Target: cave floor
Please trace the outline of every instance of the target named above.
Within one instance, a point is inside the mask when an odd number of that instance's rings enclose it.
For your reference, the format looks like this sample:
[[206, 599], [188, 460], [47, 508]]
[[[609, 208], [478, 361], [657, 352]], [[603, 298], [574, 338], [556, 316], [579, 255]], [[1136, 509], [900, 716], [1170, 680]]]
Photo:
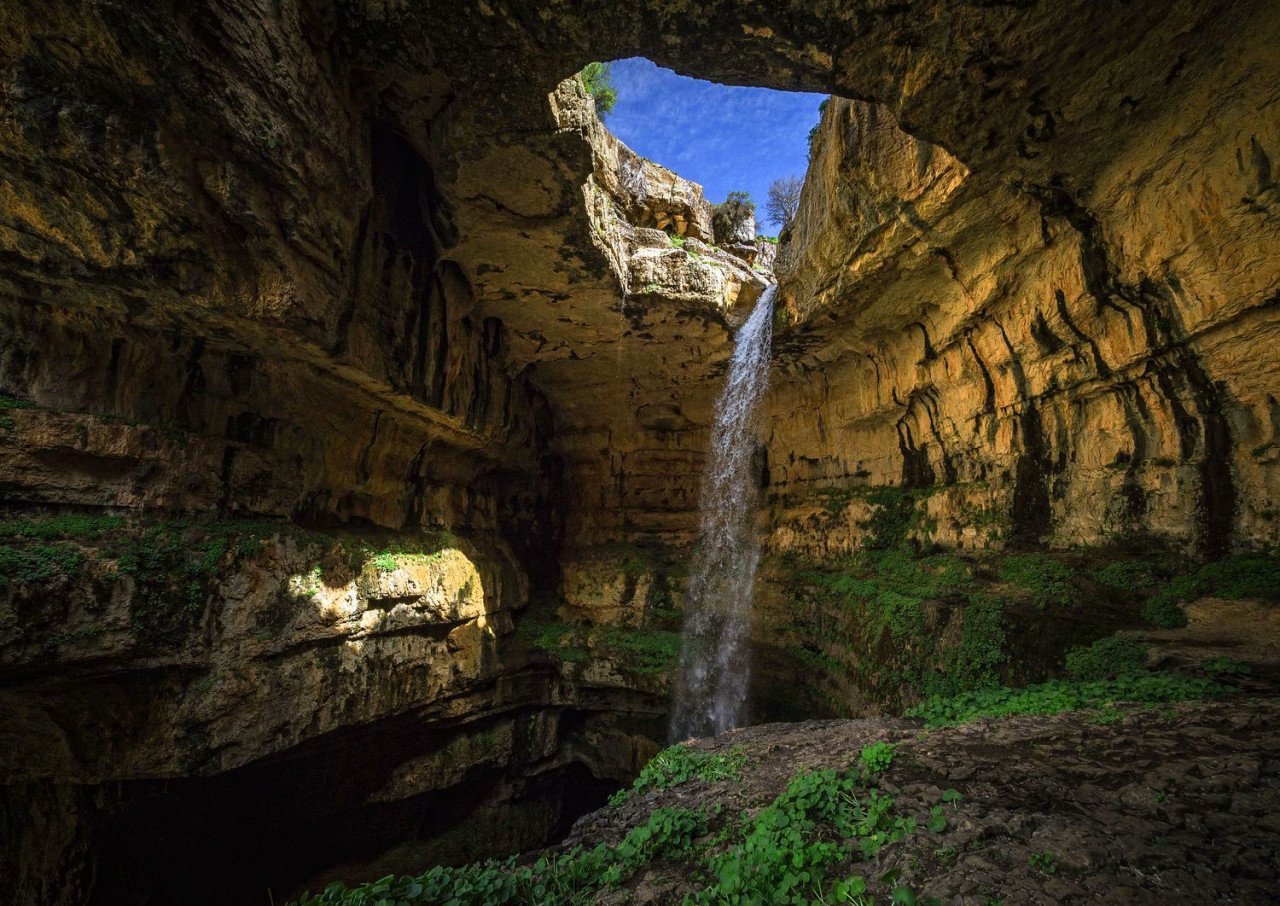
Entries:
[[[1275, 903], [1280, 894], [1280, 694], [1256, 689], [1220, 699], [1159, 706], [1119, 705], [1107, 709], [978, 721], [930, 731], [906, 720], [839, 720], [753, 726], [692, 744], [697, 750], [722, 752], [737, 746], [747, 759], [740, 781], [693, 781], [639, 796], [582, 818], [569, 843], [614, 843], [659, 807], [722, 808], [711, 830], [744, 811], [753, 815], [776, 798], [799, 771], [818, 768], [844, 769], [856, 764], [863, 747], [881, 740], [897, 744], [892, 764], [874, 785], [893, 797], [895, 814], [917, 817], [921, 829], [870, 858], [847, 863], [831, 876], [861, 875], [868, 879], [876, 902], [898, 883], [947, 904], [1034, 903]], [[692, 865], [656, 862], [621, 889], [604, 892], [599, 902], [672, 903], [696, 889]], [[932, 808], [942, 804], [946, 830], [926, 830]], [[959, 791], [960, 802], [944, 802], [946, 790]]]

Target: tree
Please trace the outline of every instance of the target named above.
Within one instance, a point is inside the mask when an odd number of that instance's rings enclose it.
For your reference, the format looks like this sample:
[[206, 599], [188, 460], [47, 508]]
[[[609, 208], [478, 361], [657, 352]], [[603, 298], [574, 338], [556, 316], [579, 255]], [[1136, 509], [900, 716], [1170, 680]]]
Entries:
[[587, 91], [595, 100], [597, 112], [603, 118], [608, 116], [615, 106], [617, 99], [617, 91], [612, 79], [612, 69], [610, 63], [593, 62], [587, 64], [580, 73], [580, 77]]
[[749, 237], [738, 235], [748, 231], [743, 228], [751, 221], [750, 233], [754, 234], [754, 222], [755, 204], [748, 192], [739, 190], [730, 192], [724, 202], [713, 208], [713, 226], [716, 242], [721, 243], [740, 241], [750, 241]]
[[766, 210], [768, 219], [782, 230], [786, 230], [791, 224], [797, 213], [804, 180], [794, 175], [774, 180], [769, 189]]

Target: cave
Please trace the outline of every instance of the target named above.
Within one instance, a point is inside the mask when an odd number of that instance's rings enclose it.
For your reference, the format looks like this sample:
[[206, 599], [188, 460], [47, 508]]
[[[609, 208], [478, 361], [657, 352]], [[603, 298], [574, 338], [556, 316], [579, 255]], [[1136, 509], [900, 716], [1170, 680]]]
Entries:
[[[0, 901], [17, 904], [437, 902], [483, 877], [492, 892], [463, 902], [783, 902], [781, 864], [806, 862], [806, 902], [1275, 902], [1280, 791], [1280, 188], [1272, 171], [1280, 134], [1280, 5], [1242, 0], [1195, 3], [924, 2], [229, 0], [148, 3], [53, 0], [5, 7], [0, 160]], [[777, 238], [723, 228], [702, 184], [640, 154], [611, 132], [587, 67], [640, 58], [691, 79], [827, 97], [807, 146], [803, 190]], [[744, 710], [724, 734], [671, 739], [676, 681], [720, 396], [750, 313], [768, 301], [771, 345], [746, 472], [753, 565]], [[744, 839], [799, 815], [812, 840], [754, 862]], [[828, 810], [797, 814], [798, 789]]]

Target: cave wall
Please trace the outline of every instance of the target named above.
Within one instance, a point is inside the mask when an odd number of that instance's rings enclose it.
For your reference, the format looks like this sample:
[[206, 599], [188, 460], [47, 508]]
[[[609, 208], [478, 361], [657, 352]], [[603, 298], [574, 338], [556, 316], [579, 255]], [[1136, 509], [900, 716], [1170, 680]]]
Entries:
[[[782, 332], [769, 445], [775, 503], [774, 545], [822, 554], [855, 543], [867, 508], [851, 501], [839, 526], [813, 516], [819, 495], [857, 486], [953, 487], [930, 502], [933, 540], [952, 546], [1095, 544], [1126, 535], [1157, 536], [1208, 555], [1280, 539], [1274, 389], [1280, 382], [1273, 357], [1258, 354], [1280, 338], [1273, 193], [1259, 167], [1242, 164], [1260, 147], [1253, 108], [1217, 99], [1211, 136], [1172, 131], [1165, 147], [1150, 137], [1099, 195], [1120, 223], [1078, 203], [1066, 187], [1010, 183], [987, 187], [946, 151], [904, 134], [883, 107], [835, 99], [823, 120], [799, 217], [783, 250], [782, 297], [795, 328]], [[1236, 144], [1216, 144], [1234, 125]]]

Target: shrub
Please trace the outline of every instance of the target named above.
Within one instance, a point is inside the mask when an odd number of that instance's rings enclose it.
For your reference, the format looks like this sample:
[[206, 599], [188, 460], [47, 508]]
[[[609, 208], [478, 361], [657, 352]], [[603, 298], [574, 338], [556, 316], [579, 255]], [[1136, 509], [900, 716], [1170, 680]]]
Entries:
[[1120, 592], [1131, 592], [1153, 588], [1158, 580], [1154, 571], [1148, 563], [1141, 561], [1122, 561], [1105, 565], [1094, 572], [1094, 577], [1097, 582], [1110, 590]]
[[58, 577], [75, 575], [83, 559], [79, 551], [66, 545], [57, 544], [20, 547], [0, 544], [0, 582], [7, 584], [45, 583]]
[[1070, 603], [1075, 592], [1075, 573], [1070, 567], [1041, 554], [1012, 555], [1005, 559], [1000, 568], [999, 574], [1002, 580], [1019, 587], [1029, 593], [1035, 606], [1042, 609], [1050, 605], [1064, 606]]
[[97, 515], [72, 514], [68, 515], [39, 518], [17, 519], [0, 524], [0, 536], [18, 539], [45, 540], [72, 539], [93, 540], [124, 525], [124, 520], [120, 517]]
[[597, 113], [603, 118], [607, 117], [615, 107], [618, 97], [616, 87], [612, 79], [612, 63], [591, 62], [587, 64], [579, 74], [585, 88], [595, 101]]
[[748, 222], [754, 219], [755, 204], [748, 192], [738, 190], [730, 192], [724, 202], [714, 207], [712, 220], [716, 243], [731, 242], [743, 229]]
[[1108, 679], [1112, 677], [1143, 672], [1146, 660], [1146, 647], [1132, 640], [1116, 636], [1096, 640], [1090, 646], [1079, 646], [1066, 653], [1066, 671], [1073, 679], [1085, 681]]

